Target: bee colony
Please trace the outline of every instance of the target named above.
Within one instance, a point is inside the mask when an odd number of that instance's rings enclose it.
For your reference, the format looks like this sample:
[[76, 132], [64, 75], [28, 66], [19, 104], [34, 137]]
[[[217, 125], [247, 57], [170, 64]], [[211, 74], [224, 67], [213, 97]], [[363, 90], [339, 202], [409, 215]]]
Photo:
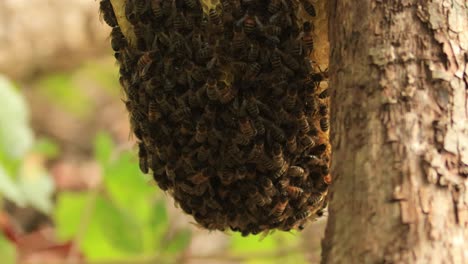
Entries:
[[120, 66], [120, 81], [126, 96], [125, 101], [133, 131], [139, 143], [139, 160], [141, 170], [145, 173], [151, 172], [159, 187], [172, 195], [184, 212], [193, 216], [200, 225], [210, 230], [234, 230], [246, 235], [274, 229], [284, 230], [301, 229], [309, 218], [320, 215], [326, 204], [327, 189], [330, 182], [329, 169], [330, 147], [328, 141], [329, 121], [328, 90], [323, 84], [327, 76], [309, 58], [314, 49], [313, 19], [317, 15], [314, 5], [307, 0], [222, 0], [215, 2], [192, 0], [120, 0], [121, 6], [112, 5], [111, 0], [101, 0], [100, 7], [103, 20], [112, 27], [111, 45]]

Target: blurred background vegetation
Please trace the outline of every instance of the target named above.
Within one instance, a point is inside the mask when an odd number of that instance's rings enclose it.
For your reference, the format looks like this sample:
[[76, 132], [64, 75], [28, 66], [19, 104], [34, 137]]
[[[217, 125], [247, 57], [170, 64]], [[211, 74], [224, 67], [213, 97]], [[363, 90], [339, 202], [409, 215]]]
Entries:
[[137, 162], [135, 142], [129, 131], [128, 116], [121, 100], [122, 96], [118, 81], [118, 69], [111, 51], [108, 36], [109, 28], [98, 20], [98, 1], [68, 0], [45, 0], [11, 1], [0, 1], [0, 230], [0, 249], [1, 263], [247, 263], [318, 263], [320, 254], [320, 241], [323, 235], [324, 219], [309, 224], [303, 232], [277, 232], [267, 235], [243, 237], [236, 233], [210, 232], [197, 227], [192, 219], [175, 207], [172, 199], [156, 187], [150, 176], [140, 173]]

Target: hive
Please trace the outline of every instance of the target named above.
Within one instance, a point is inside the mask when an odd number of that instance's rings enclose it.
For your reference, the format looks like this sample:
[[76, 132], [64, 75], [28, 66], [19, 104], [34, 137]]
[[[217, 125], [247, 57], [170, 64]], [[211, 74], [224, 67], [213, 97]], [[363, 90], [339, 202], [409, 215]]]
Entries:
[[125, 101], [133, 131], [139, 142], [139, 159], [141, 171], [152, 174], [159, 187], [171, 194], [184, 212], [191, 215], [203, 227], [212, 230], [234, 230], [246, 235], [274, 229], [285, 230], [302, 229], [307, 220], [321, 214], [326, 204], [327, 187], [330, 182], [329, 169], [330, 147], [328, 141], [328, 92], [320, 85], [327, 78], [308, 57], [314, 48], [313, 21], [316, 8], [307, 0], [221, 0], [217, 2], [201, 2], [197, 0], [126, 0], [123, 12], [135, 35], [135, 39], [127, 39], [118, 25], [110, 0], [101, 0], [101, 11], [104, 21], [112, 27], [111, 45], [120, 66], [120, 81], [126, 96]]

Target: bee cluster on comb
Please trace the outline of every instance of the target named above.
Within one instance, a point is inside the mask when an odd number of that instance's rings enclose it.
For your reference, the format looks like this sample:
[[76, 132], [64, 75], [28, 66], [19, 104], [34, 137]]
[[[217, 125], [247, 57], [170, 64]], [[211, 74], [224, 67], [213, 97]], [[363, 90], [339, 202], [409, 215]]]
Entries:
[[312, 17], [316, 16], [314, 6], [307, 0], [221, 0], [216, 4], [195, 0], [125, 0], [125, 18], [131, 25], [137, 39], [128, 41], [119, 27], [110, 0], [101, 0], [101, 11], [104, 21], [112, 27], [111, 46], [120, 65], [120, 82], [126, 94], [125, 103], [129, 112], [133, 131], [139, 142], [140, 169], [145, 173], [151, 172], [159, 187], [171, 194], [185, 213], [191, 214], [200, 225], [211, 230], [234, 230], [246, 235], [274, 229], [285, 230], [302, 229], [307, 219], [321, 214], [326, 204], [327, 189], [330, 182], [329, 169], [330, 146], [328, 140], [328, 90], [319, 85], [326, 80], [326, 74], [316, 69], [309, 57], [314, 48]]

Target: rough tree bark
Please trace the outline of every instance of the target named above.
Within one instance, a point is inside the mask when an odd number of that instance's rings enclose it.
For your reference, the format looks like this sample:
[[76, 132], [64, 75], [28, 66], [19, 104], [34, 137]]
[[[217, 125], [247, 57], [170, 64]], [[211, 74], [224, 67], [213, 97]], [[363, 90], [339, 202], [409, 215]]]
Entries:
[[334, 181], [330, 197], [328, 226], [323, 244], [322, 263], [468, 263], [468, 103], [467, 99], [468, 77], [468, 4], [465, 0], [442, 1], [410, 0], [380, 1], [333, 0], [329, 2], [330, 22], [330, 84], [332, 88], [331, 135], [333, 149], [332, 170]]

